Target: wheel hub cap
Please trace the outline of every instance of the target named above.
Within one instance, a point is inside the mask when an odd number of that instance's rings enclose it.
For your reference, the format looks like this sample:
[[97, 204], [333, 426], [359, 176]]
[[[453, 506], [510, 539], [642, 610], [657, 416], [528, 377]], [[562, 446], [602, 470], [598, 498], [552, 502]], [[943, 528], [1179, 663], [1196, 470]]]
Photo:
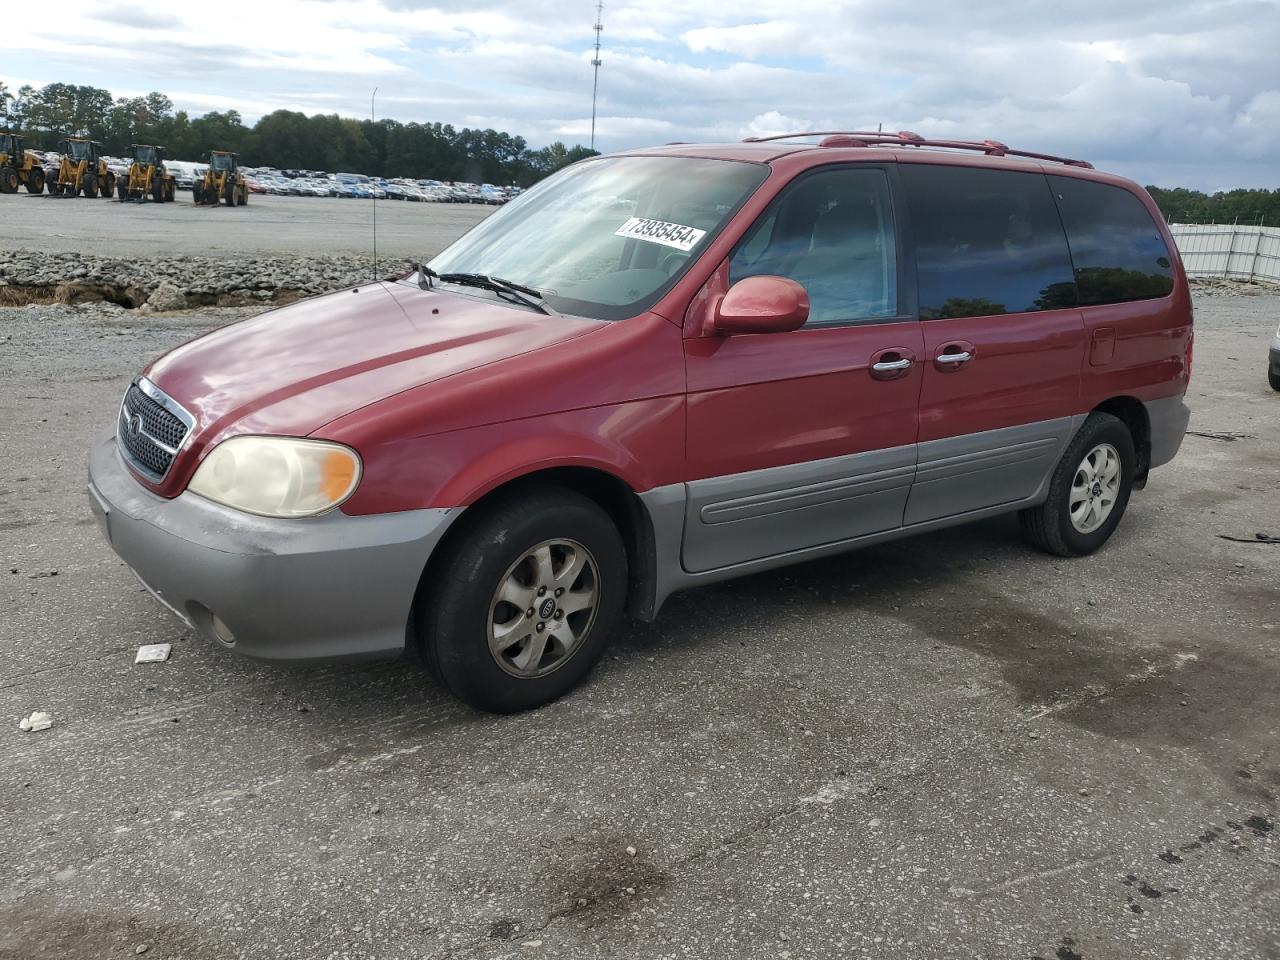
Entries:
[[1119, 496], [1121, 481], [1121, 461], [1117, 450], [1110, 444], [1104, 443], [1096, 446], [1088, 452], [1077, 468], [1069, 495], [1069, 513], [1072, 525], [1079, 533], [1091, 533], [1103, 525], [1110, 515]]
[[575, 540], [547, 540], [529, 549], [507, 570], [492, 597], [488, 621], [488, 645], [495, 662], [507, 673], [520, 678], [534, 678], [549, 674], [564, 664], [580, 649], [594, 622], [597, 605], [599, 577], [595, 560], [587, 549]]

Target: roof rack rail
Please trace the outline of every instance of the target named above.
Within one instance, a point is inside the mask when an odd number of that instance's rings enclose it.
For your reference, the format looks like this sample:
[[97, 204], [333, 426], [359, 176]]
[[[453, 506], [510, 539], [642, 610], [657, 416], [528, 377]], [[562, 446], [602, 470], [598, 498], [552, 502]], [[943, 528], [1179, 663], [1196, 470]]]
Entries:
[[745, 138], [744, 142], [764, 142], [795, 138], [820, 136], [825, 138], [820, 145], [830, 147], [867, 147], [881, 145], [924, 147], [977, 151], [989, 156], [1012, 156], [1053, 162], [1090, 169], [1094, 166], [1087, 161], [1034, 152], [1013, 149], [998, 141], [989, 139], [981, 141], [927, 139], [913, 132], [904, 130], [894, 133], [859, 131], [814, 131]]

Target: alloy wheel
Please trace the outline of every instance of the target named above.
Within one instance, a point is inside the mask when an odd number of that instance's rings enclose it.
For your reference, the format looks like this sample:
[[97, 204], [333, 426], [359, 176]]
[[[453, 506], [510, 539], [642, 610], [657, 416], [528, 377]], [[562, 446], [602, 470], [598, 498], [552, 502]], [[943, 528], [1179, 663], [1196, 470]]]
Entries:
[[493, 595], [488, 620], [488, 646], [496, 662], [508, 674], [525, 679], [544, 676], [563, 666], [581, 647], [594, 623], [599, 593], [599, 576], [595, 559], [582, 544], [570, 539], [546, 540], [527, 550], [506, 572]]
[[1077, 467], [1070, 491], [1069, 502], [1069, 512], [1072, 525], [1079, 533], [1086, 534], [1097, 530], [1109, 517], [1119, 496], [1121, 484], [1121, 460], [1118, 452], [1111, 444], [1102, 443], [1091, 449]]

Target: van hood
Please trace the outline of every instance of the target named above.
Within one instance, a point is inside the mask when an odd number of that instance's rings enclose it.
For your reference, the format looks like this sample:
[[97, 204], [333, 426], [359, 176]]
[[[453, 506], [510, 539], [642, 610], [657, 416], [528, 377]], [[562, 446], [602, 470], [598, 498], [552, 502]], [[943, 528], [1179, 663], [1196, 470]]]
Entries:
[[369, 284], [301, 302], [209, 333], [180, 347], [154, 362], [144, 373], [197, 419], [193, 448], [201, 450], [233, 432], [305, 436], [338, 417], [394, 394], [462, 372], [587, 334], [601, 327], [602, 322], [550, 315], [476, 296], [420, 289], [415, 283], [388, 281]]

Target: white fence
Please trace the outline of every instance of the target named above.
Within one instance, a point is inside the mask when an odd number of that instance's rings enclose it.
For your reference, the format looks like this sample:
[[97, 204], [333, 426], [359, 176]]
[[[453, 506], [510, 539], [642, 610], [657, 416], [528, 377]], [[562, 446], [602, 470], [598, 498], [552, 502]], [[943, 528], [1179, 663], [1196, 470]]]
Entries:
[[1170, 229], [1175, 239], [1187, 273], [1190, 277], [1207, 277], [1280, 283], [1280, 229], [1260, 226], [1193, 224], [1169, 224]]

